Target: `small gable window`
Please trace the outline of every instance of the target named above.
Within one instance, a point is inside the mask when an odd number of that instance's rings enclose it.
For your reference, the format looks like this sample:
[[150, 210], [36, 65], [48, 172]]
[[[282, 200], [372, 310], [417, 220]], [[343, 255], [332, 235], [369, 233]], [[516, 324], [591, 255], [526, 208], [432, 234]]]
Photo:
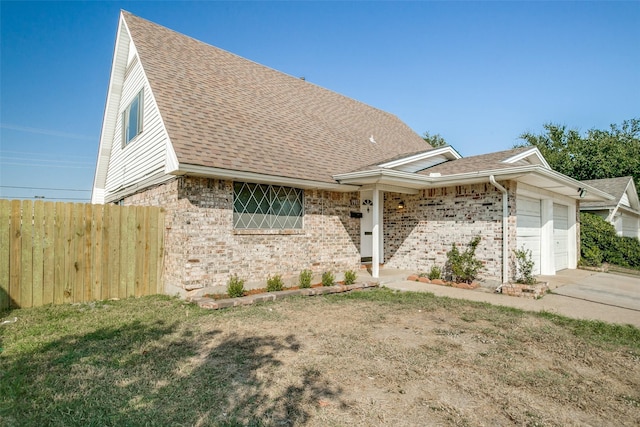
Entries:
[[234, 182], [234, 210], [233, 217], [235, 229], [301, 229], [303, 225], [303, 190], [280, 186]]
[[123, 122], [124, 138], [123, 136], [124, 145], [126, 145], [138, 135], [142, 132], [143, 89], [134, 98], [126, 109], [123, 114]]

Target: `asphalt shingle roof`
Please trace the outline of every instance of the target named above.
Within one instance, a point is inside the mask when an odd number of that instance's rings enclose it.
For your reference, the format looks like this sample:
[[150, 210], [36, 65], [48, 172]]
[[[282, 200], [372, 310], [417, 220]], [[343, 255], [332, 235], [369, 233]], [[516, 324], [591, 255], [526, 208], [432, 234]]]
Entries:
[[[123, 11], [123, 15], [178, 159], [180, 163], [294, 178], [331, 182], [333, 175], [356, 170], [365, 166], [432, 148], [423, 139], [395, 116], [300, 79], [287, 75], [168, 29]], [[376, 143], [369, 142], [372, 135]]]
[[520, 161], [512, 163], [503, 163], [504, 160], [531, 149], [531, 147], [522, 147], [503, 151], [451, 160], [431, 167], [419, 172], [421, 174], [439, 173], [443, 176], [481, 171], [511, 168], [515, 166], [525, 166], [529, 164], [524, 161]]

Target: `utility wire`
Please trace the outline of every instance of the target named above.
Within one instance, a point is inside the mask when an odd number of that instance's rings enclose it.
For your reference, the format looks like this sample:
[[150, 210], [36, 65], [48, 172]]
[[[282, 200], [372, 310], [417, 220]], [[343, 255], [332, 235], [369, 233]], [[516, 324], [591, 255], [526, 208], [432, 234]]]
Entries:
[[91, 190], [76, 189], [58, 188], [35, 187], [17, 186], [10, 186], [0, 185], [0, 188], [22, 189], [37, 190], [43, 190], [64, 191], [73, 191], [86, 192], [90, 192]]

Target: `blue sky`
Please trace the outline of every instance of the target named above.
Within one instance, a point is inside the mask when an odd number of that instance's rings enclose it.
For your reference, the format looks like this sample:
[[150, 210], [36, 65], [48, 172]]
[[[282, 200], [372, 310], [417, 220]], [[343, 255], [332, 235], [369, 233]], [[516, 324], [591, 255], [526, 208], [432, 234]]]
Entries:
[[[0, 2], [0, 198], [89, 199], [92, 183], [120, 8], [152, 21], [293, 76], [304, 76], [308, 81], [395, 114], [417, 132], [439, 133], [464, 156], [511, 148], [524, 131], [542, 132], [544, 123], [554, 122], [584, 131], [640, 116], [640, 2], [144, 2]], [[71, 189], [80, 191], [47, 190], [43, 188]]]

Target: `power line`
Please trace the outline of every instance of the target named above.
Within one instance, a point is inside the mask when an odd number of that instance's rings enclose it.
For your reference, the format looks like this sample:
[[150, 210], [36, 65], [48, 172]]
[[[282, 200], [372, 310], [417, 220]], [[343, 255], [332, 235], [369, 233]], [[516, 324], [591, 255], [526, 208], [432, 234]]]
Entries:
[[64, 191], [72, 191], [85, 192], [89, 192], [92, 190], [77, 189], [55, 188], [36, 187], [14, 186], [10, 186], [0, 185], [0, 188], [22, 189], [37, 190], [43, 190]]

